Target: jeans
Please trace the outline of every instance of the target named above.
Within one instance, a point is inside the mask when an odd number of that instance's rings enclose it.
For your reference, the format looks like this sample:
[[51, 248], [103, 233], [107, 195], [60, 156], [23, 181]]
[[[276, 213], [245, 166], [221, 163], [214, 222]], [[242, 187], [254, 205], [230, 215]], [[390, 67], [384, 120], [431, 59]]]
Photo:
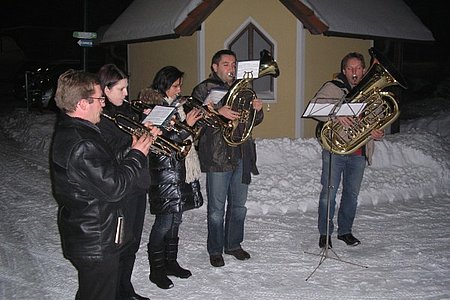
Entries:
[[[215, 255], [222, 254], [223, 250], [227, 251], [239, 249], [244, 236], [244, 223], [247, 211], [246, 204], [248, 189], [248, 185], [242, 183], [242, 173], [243, 167], [242, 160], [234, 171], [222, 172], [208, 172], [206, 176], [206, 186], [208, 202], [207, 207], [208, 236], [207, 241], [207, 248], [209, 255]], [[227, 205], [225, 214], [225, 202]]]
[[165, 245], [165, 239], [170, 238], [174, 238], [178, 236], [179, 227], [182, 222], [182, 211], [177, 213], [163, 214], [157, 214], [149, 237], [148, 249], [149, 253], [152, 252], [163, 250]]
[[334, 230], [333, 218], [336, 204], [336, 195], [342, 176], [342, 195], [339, 207], [338, 216], [338, 235], [344, 235], [352, 232], [352, 227], [356, 212], [357, 206], [357, 200], [361, 185], [365, 168], [366, 162], [365, 156], [361, 155], [341, 155], [331, 154], [331, 181], [329, 184], [330, 158], [330, 152], [323, 149], [322, 156], [322, 174], [321, 179], [322, 189], [320, 195], [318, 213], [318, 227], [320, 235], [326, 235], [328, 191], [330, 187], [330, 207], [329, 230], [330, 236]]

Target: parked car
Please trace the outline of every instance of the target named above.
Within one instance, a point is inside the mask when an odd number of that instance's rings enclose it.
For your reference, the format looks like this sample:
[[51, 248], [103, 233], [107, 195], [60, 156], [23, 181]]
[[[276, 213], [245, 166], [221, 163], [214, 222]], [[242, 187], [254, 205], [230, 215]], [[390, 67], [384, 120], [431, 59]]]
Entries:
[[[13, 92], [16, 100], [22, 101], [29, 108], [36, 108], [40, 110], [46, 109], [57, 110], [54, 97], [56, 92], [57, 82], [60, 75], [70, 68], [75, 69], [82, 69], [83, 67], [81, 62], [77, 60], [57, 60], [59, 61], [43, 62], [28, 62], [24, 64], [16, 74], [15, 85]], [[100, 64], [96, 64], [95, 66], [89, 68], [91, 71], [96, 72], [100, 66]]]

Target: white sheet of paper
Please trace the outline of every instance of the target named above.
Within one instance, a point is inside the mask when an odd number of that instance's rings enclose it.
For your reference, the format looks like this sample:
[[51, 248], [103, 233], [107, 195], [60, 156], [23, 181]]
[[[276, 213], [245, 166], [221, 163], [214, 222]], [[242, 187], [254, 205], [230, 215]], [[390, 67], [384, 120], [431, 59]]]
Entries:
[[358, 115], [362, 112], [366, 105], [366, 103], [343, 103], [340, 108], [337, 112], [336, 115], [339, 116], [360, 116]]
[[250, 79], [251, 78], [258, 78], [259, 72], [260, 61], [258, 60], [252, 60], [248, 61], [239, 61], [237, 64], [236, 79], [243, 79], [245, 74], [249, 74]]
[[[302, 116], [305, 117], [313, 117], [315, 116], [320, 117], [324, 117], [329, 116], [334, 108], [335, 104], [327, 103], [310, 103]], [[335, 113], [336, 116], [358, 116], [362, 111], [366, 105], [365, 103], [343, 103], [339, 109]]]
[[225, 95], [227, 92], [226, 90], [218, 89], [212, 89], [205, 100], [205, 104], [212, 102], [213, 104], [217, 104]]
[[150, 113], [142, 122], [143, 123], [148, 122], [148, 121], [153, 123], [153, 125], [157, 126], [161, 126], [165, 123], [167, 119], [171, 117], [175, 111], [174, 107], [165, 106], [161, 106], [157, 105], [152, 109]]

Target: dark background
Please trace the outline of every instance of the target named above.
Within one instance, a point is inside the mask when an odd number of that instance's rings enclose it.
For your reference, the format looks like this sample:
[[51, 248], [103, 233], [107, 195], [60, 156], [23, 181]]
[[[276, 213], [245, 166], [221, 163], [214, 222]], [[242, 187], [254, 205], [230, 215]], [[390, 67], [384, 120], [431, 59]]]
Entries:
[[[16, 54], [5, 58], [0, 55], [0, 66], [1, 98], [7, 97], [14, 88], [14, 81], [21, 77], [24, 70], [32, 68], [37, 64], [54, 63], [65, 66], [84, 67], [88, 70], [95, 72], [103, 63], [114, 62], [126, 70], [126, 45], [111, 45], [107, 46], [97, 45], [91, 48], [80, 47], [77, 43], [78, 39], [72, 37], [73, 31], [91, 31], [100, 33], [104, 30], [128, 7], [132, 0], [96, 0], [92, 1], [84, 0], [45, 0], [35, 1], [13, 0], [3, 2], [0, 11], [0, 33], [2, 38], [12, 38], [17, 44], [21, 51]], [[450, 59], [448, 55], [450, 48], [450, 14], [445, 0], [403, 0], [433, 33], [436, 41], [432, 43], [408, 42], [403, 42], [403, 65], [401, 71], [408, 82], [410, 98], [420, 97], [441, 82], [450, 72]]]

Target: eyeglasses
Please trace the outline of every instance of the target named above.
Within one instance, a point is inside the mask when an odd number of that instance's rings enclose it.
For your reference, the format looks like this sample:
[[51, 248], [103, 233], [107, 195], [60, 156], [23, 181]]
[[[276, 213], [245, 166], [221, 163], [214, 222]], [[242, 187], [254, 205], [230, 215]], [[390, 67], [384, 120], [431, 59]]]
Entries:
[[102, 102], [105, 102], [105, 98], [106, 99], [103, 95], [102, 97], [88, 97], [88, 99], [100, 100], [98, 101]]

